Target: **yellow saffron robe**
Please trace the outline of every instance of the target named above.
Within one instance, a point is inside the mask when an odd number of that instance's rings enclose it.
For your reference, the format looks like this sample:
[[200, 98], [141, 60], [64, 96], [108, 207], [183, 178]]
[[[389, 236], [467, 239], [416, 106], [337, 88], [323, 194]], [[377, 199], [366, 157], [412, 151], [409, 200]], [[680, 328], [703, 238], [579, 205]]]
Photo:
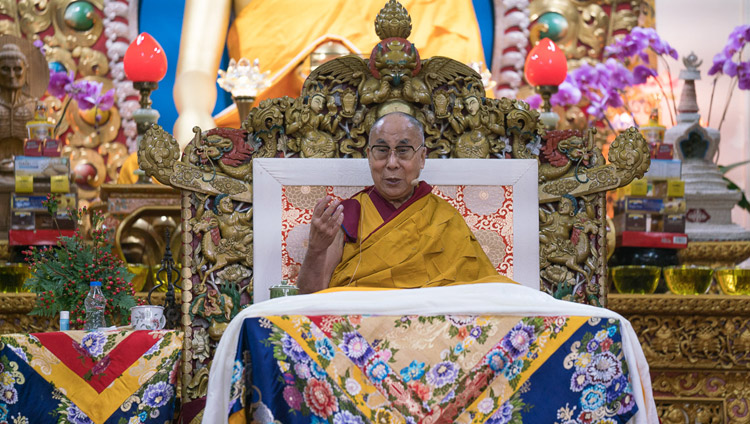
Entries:
[[[305, 78], [296, 71], [297, 65], [304, 60], [320, 45], [329, 41], [336, 41], [344, 44], [350, 51], [368, 56], [379, 41], [374, 29], [374, 21], [378, 13], [387, 4], [385, 0], [253, 0], [235, 17], [228, 34], [227, 45], [230, 57], [239, 60], [242, 56], [252, 60], [258, 58], [261, 71], [270, 71], [271, 85], [257, 95], [255, 105], [265, 99], [286, 96], [298, 97]], [[412, 30], [408, 38], [417, 48], [422, 59], [434, 56], [447, 56], [463, 63], [484, 62], [484, 54], [479, 27], [471, 0], [399, 0], [411, 16]], [[236, 109], [228, 108], [214, 118], [217, 126], [239, 128], [240, 120]]]
[[345, 243], [341, 262], [334, 271], [329, 287], [347, 287], [412, 288], [479, 282], [487, 280], [498, 282], [514, 282], [506, 277], [499, 275], [462, 217], [448, 202], [431, 193], [417, 200], [385, 224], [383, 219], [367, 193], [363, 192], [352, 198], [359, 202], [361, 207], [357, 240]]

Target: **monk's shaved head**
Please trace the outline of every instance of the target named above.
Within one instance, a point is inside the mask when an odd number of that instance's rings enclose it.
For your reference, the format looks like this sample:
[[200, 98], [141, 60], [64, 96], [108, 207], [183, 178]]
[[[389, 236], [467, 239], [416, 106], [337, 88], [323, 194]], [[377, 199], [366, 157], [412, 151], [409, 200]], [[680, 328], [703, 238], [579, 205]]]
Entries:
[[368, 142], [371, 146], [373, 139], [373, 133], [378, 133], [384, 123], [390, 120], [400, 118], [406, 122], [407, 126], [411, 127], [415, 130], [413, 134], [417, 135], [419, 144], [424, 143], [424, 129], [422, 124], [414, 117], [408, 114], [401, 112], [392, 112], [378, 118], [372, 126], [369, 133]]

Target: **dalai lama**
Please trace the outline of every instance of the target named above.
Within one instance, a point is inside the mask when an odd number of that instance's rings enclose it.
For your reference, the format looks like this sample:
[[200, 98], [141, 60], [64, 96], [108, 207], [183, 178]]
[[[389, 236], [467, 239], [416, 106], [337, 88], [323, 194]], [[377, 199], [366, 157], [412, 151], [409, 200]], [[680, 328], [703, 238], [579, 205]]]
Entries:
[[425, 164], [426, 150], [422, 126], [414, 117], [399, 111], [382, 116], [370, 130], [367, 154], [373, 184], [350, 199], [339, 202], [326, 197], [320, 200], [313, 211], [307, 253], [301, 268], [297, 284], [301, 293], [312, 293], [331, 287], [346, 287], [414, 288], [478, 282], [488, 277], [495, 281], [508, 279], [498, 274], [461, 216], [448, 202], [431, 193], [432, 187], [425, 182], [419, 182], [418, 177]]

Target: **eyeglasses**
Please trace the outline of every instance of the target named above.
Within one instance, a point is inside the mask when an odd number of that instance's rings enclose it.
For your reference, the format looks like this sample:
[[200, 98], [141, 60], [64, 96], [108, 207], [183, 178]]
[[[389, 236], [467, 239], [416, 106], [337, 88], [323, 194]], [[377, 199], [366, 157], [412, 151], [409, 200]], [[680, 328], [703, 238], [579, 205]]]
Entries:
[[415, 148], [415, 147], [408, 145], [398, 146], [394, 148], [390, 148], [389, 146], [379, 145], [369, 147], [370, 154], [373, 159], [377, 161], [387, 160], [390, 156], [391, 151], [395, 151], [395, 157], [399, 160], [407, 161], [412, 159], [418, 150], [426, 145], [423, 144]]

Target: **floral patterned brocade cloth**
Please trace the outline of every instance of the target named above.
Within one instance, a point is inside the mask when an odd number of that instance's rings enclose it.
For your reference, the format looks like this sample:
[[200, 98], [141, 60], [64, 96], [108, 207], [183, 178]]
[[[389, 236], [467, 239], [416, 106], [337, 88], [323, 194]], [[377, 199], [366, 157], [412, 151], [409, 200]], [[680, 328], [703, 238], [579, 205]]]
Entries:
[[155, 331], [124, 331], [90, 332], [77, 331], [8, 335], [0, 336], [0, 423], [20, 424], [37, 423], [109, 423], [124, 424], [168, 422], [174, 417], [176, 388], [182, 345], [182, 332], [159, 330]]
[[616, 319], [569, 316], [538, 317], [441, 315], [437, 316], [295, 316], [248, 317], [243, 323], [233, 370], [229, 422], [296, 423], [546, 423], [626, 423], [637, 411], [621, 341], [620, 324]]

